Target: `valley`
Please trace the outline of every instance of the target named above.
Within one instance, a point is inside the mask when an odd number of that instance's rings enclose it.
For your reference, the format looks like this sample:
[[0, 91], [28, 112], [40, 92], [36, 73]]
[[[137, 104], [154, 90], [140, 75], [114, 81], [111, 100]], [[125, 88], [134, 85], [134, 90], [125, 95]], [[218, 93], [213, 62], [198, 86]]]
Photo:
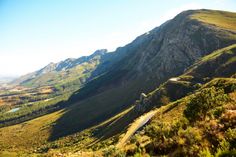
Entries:
[[236, 13], [223, 11], [202, 9], [183, 11], [172, 19], [146, 33], [139, 36], [130, 43], [111, 52], [104, 49], [99, 49], [90, 55], [77, 58], [69, 58], [57, 63], [51, 63], [36, 71], [22, 76], [9, 83], [0, 85], [0, 156], [110, 156], [114, 157], [133, 156], [215, 156], [220, 157], [236, 155], [236, 130]]

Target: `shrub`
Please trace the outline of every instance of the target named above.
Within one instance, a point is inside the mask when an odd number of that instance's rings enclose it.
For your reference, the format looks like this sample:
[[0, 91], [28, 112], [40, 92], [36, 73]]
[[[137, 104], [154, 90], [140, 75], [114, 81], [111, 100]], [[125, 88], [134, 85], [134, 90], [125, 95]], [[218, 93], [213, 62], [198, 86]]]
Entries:
[[187, 104], [187, 108], [185, 109], [184, 114], [190, 121], [194, 121], [199, 118], [205, 118], [207, 112], [215, 107], [223, 105], [223, 104], [229, 100], [229, 97], [225, 94], [224, 93], [223, 89], [218, 89], [217, 91], [215, 87], [210, 87], [212, 88], [207, 88], [202, 90], [194, 95], [194, 96], [190, 98], [190, 100]]
[[205, 149], [201, 151], [200, 150], [199, 156], [202, 157], [214, 157], [214, 155], [212, 155], [208, 148], [206, 149]]
[[103, 153], [104, 157], [125, 157], [126, 155], [126, 154], [114, 146], [110, 146], [110, 147], [103, 150]]
[[230, 145], [230, 149], [236, 148], [236, 128], [233, 129], [229, 128], [225, 133], [225, 137], [227, 141], [228, 141]]
[[235, 157], [236, 155], [236, 150], [231, 150], [233, 151], [223, 151], [216, 155], [216, 157]]

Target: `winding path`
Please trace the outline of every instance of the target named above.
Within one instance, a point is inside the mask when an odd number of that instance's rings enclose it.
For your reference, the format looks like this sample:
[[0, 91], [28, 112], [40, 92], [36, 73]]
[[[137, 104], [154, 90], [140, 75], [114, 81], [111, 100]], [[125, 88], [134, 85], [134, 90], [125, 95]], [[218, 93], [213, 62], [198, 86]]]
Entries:
[[154, 116], [157, 111], [158, 110], [153, 110], [151, 111], [147, 113], [146, 113], [135, 120], [128, 129], [126, 133], [122, 139], [118, 142], [117, 147], [119, 147], [119, 148], [123, 146], [130, 138], [137, 130], [143, 126]]

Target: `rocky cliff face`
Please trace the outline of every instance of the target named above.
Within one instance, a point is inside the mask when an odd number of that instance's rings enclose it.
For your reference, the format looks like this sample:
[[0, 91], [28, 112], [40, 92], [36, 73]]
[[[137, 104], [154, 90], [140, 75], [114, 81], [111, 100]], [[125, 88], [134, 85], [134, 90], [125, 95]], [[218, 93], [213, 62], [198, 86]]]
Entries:
[[[123, 47], [119, 48], [114, 52], [108, 54], [109, 56], [107, 60], [104, 64], [100, 64], [95, 71], [99, 71], [99, 67], [103, 67], [110, 63], [107, 71], [119, 71], [124, 70], [129, 72], [121, 78], [121, 82], [126, 83], [130, 80], [133, 81], [138, 79], [142, 79], [145, 92], [156, 87], [169, 78], [179, 75], [197, 60], [213, 51], [230, 45], [236, 42], [236, 29], [227, 29], [223, 28], [219, 25], [205, 22], [202, 22], [202, 17], [199, 18], [194, 15], [204, 13], [203, 18], [208, 18], [212, 19], [223, 18], [229, 16], [227, 12], [203, 10], [191, 10], [180, 13], [173, 19], [168, 21], [162, 25], [138, 37], [131, 43]], [[232, 13], [232, 19], [224, 21], [228, 25], [232, 20], [236, 21], [236, 14]], [[214, 16], [220, 14], [221, 17]]]
[[152, 75], [145, 79], [150, 79], [154, 77], [159, 78], [164, 78], [167, 76], [174, 76], [179, 74], [183, 72], [186, 68], [192, 64], [198, 59], [208, 54], [217, 49], [227, 46], [236, 42], [236, 31], [223, 29], [206, 23], [203, 23], [191, 17], [194, 13], [195, 14], [202, 11], [187, 11], [178, 15], [172, 20], [169, 21], [157, 28], [143, 35], [136, 39], [137, 41], [133, 42], [139, 44], [148, 43], [145, 47], [137, 50], [133, 52], [134, 56], [129, 60], [128, 64], [136, 64], [132, 70], [136, 71], [140, 75], [149, 73]]
[[235, 66], [236, 68], [236, 44], [234, 44], [218, 50], [217, 50], [202, 58], [191, 66], [184, 74], [178, 77], [169, 79], [164, 84], [147, 95], [141, 92], [139, 100], [136, 99], [134, 111], [141, 113], [151, 109], [154, 107], [157, 107], [168, 104], [170, 102], [177, 100], [198, 89], [201, 85], [206, 83], [215, 78], [230, 77], [234, 77], [236, 71]]

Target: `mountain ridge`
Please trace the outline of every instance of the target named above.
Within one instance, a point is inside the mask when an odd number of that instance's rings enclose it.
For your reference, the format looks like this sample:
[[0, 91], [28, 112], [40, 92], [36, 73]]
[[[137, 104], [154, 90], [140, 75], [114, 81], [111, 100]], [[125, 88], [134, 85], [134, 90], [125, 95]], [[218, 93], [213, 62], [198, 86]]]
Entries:
[[[101, 154], [116, 155], [116, 148], [112, 147], [122, 136], [128, 125], [132, 124], [133, 120], [137, 118], [144, 113], [158, 107], [158, 113], [162, 113], [162, 105], [164, 109], [163, 115], [172, 123], [177, 127], [182, 127], [180, 131], [174, 130], [175, 135], [182, 137], [189, 133], [184, 129], [187, 124], [191, 133], [195, 133], [190, 124], [180, 121], [175, 125], [175, 118], [183, 114], [186, 105], [187, 106], [192, 97], [199, 96], [200, 91], [209, 91], [222, 97], [227, 95], [235, 90], [235, 65], [236, 61], [235, 57], [236, 31], [233, 26], [236, 21], [236, 13], [232, 13], [212, 10], [203, 10], [196, 10], [184, 11], [162, 25], [138, 37], [133, 41], [125, 46], [119, 48], [115, 51], [102, 55], [102, 61], [94, 65], [91, 72], [84, 83], [73, 85], [78, 88], [73, 93], [70, 98], [60, 102], [65, 107], [55, 112], [40, 117], [20, 124], [3, 128], [0, 128], [0, 133], [7, 132], [7, 134], [0, 138], [0, 145], [10, 149], [16, 147], [19, 143], [22, 144], [22, 148], [30, 148], [32, 152], [37, 148], [36, 152], [43, 153], [47, 153], [61, 151], [62, 153], [81, 150], [90, 151], [100, 151]], [[184, 142], [190, 140], [184, 137], [184, 141], [178, 141], [179, 137], [177, 139], [165, 139], [173, 132], [172, 127], [167, 126], [163, 136], [161, 127], [166, 125], [163, 123], [152, 126], [153, 123], [142, 131], [154, 139], [161, 138], [156, 141], [148, 141], [151, 143], [145, 143], [145, 137], [140, 143], [138, 136], [143, 133], [138, 133], [129, 142], [123, 150], [119, 150], [118, 153], [128, 155], [138, 153], [142, 155], [147, 152], [155, 155], [159, 153], [165, 155], [175, 149], [177, 154], [179, 149], [185, 153], [181, 146], [193, 145]], [[7, 142], [11, 134], [18, 134], [19, 131], [23, 135]], [[215, 118], [222, 113], [220, 109], [216, 108], [213, 115], [208, 117], [215, 116]], [[29, 137], [29, 142], [21, 139]], [[186, 147], [188, 151], [198, 147], [191, 148]], [[202, 122], [211, 123], [207, 119]], [[33, 127], [32, 132], [26, 131]], [[162, 117], [162, 114], [154, 117]], [[173, 114], [173, 120], [169, 114]], [[215, 78], [217, 77], [228, 77], [226, 78]], [[156, 132], [155, 136], [151, 134]], [[189, 135], [191, 141], [191, 137], [196, 137]]]
[[[107, 49], [99, 49], [101, 50], [97, 50], [92, 54], [88, 56], [83, 56], [76, 59], [77, 58], [68, 58], [64, 60], [57, 63], [53, 63], [53, 62], [50, 63], [44, 67], [34, 72], [24, 75], [19, 78], [14, 80], [12, 83], [15, 84], [30, 86], [35, 86], [56, 85], [61, 80], [55, 81], [51, 80], [56, 78], [54, 77], [63, 77], [60, 79], [66, 79], [66, 77], [70, 77], [71, 73], [75, 73], [77, 72], [81, 75], [88, 73], [89, 73], [94, 70], [93, 64], [97, 64], [99, 63], [95, 63], [101, 61], [101, 57], [107, 53]], [[78, 79], [79, 75], [75, 75], [73, 79]], [[86, 68], [86, 63], [89, 67], [91, 64], [91, 67]], [[47, 79], [47, 75], [53, 75], [48, 78]], [[81, 68], [82, 72], [80, 70]]]
[[[65, 116], [58, 120], [57, 124], [55, 127], [55, 137], [73, 133], [90, 127], [120, 112], [125, 109], [129, 108], [132, 103], [139, 97], [142, 92], [146, 93], [153, 90], [168, 79], [179, 75], [197, 60], [213, 51], [230, 45], [236, 43], [236, 31], [232, 32], [224, 29], [219, 29], [218, 27], [204, 24], [196, 20], [190, 19], [189, 15], [200, 11], [186, 11], [178, 15], [173, 19], [162, 26], [153, 29], [149, 34], [145, 34], [138, 37], [132, 42], [127, 45], [116, 50], [115, 55], [121, 55], [121, 60], [118, 60], [110, 69], [107, 73], [87, 83], [80, 89], [72, 95], [69, 101], [76, 104], [73, 110], [68, 111]], [[75, 124], [70, 124], [66, 123], [67, 115], [71, 118], [79, 119], [83, 117], [84, 121], [73, 122]], [[73, 131], [63, 132], [63, 134], [59, 133], [62, 127], [73, 128]], [[84, 117], [80, 110], [86, 113], [97, 113], [90, 117]], [[103, 111], [97, 112], [96, 107], [103, 107]], [[232, 13], [234, 15], [234, 19], [236, 22], [236, 14]], [[211, 17], [213, 15], [209, 14], [207, 15]], [[99, 68], [100, 64], [95, 71]]]

